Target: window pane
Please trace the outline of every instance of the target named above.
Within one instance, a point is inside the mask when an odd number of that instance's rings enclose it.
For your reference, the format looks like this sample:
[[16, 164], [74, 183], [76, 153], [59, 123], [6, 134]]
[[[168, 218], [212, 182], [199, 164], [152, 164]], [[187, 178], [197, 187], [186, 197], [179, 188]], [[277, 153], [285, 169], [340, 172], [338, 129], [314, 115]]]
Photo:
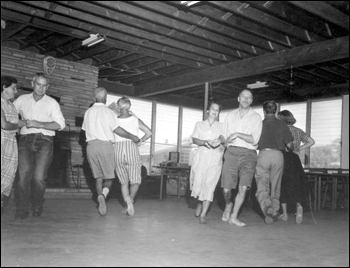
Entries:
[[342, 101], [340, 98], [335, 100], [312, 102], [311, 136], [315, 141], [315, 145], [311, 149], [310, 163], [311, 167], [324, 168], [340, 168], [340, 155], [341, 133], [341, 123]]
[[186, 163], [191, 164], [192, 162], [192, 158], [193, 152], [197, 146], [197, 145], [192, 144], [192, 139], [191, 137], [193, 133], [195, 126], [198, 121], [202, 121], [203, 114], [203, 110], [197, 110], [193, 109], [183, 108], [183, 116], [182, 137], [182, 141], [180, 153], [180, 162], [182, 163]]
[[174, 106], [159, 104], [157, 104], [157, 112], [155, 140], [155, 147], [154, 164], [156, 165], [165, 161], [169, 161], [169, 152], [176, 152], [177, 150], [178, 123], [179, 108]]
[[296, 123], [293, 125], [303, 130], [304, 132], [306, 129], [306, 110], [307, 106], [305, 102], [301, 103], [291, 104], [281, 104], [281, 106], [280, 111], [285, 110], [289, 110], [294, 116], [296, 120]]

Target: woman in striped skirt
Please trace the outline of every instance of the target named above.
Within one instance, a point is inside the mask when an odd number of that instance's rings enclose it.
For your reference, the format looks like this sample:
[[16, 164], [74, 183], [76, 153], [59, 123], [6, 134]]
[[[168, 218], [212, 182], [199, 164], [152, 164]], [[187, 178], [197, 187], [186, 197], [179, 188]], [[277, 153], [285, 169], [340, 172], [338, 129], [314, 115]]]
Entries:
[[150, 138], [152, 134], [151, 129], [144, 124], [140, 119], [130, 113], [131, 101], [126, 97], [124, 96], [118, 100], [117, 105], [118, 113], [121, 113], [118, 117], [121, 127], [132, 134], [138, 136], [140, 130], [145, 133], [143, 137], [140, 140], [139, 144], [136, 144], [132, 141], [121, 137], [117, 135], [115, 136], [116, 140], [115, 148], [116, 156], [116, 172], [121, 184], [121, 189], [124, 200], [126, 204], [126, 208], [123, 212], [127, 212], [130, 216], [134, 215], [134, 199], [141, 183], [141, 160], [138, 147], [149, 138]]
[[3, 196], [10, 196], [18, 164], [18, 153], [16, 137], [15, 137], [17, 129], [25, 125], [25, 121], [19, 120], [17, 111], [12, 102], [17, 94], [17, 81], [15, 78], [8, 76], [2, 76], [1, 79], [1, 210], [3, 214]]

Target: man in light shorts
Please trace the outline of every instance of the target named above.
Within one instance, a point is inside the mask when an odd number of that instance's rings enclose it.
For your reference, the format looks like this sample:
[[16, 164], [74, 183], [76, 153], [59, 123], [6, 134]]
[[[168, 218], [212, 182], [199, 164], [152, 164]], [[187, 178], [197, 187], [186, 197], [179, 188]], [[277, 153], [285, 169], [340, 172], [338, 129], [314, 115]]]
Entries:
[[[258, 142], [262, 131], [262, 121], [261, 116], [250, 107], [253, 100], [253, 96], [250, 90], [243, 90], [238, 96], [239, 107], [228, 114], [225, 119], [224, 126], [224, 133], [226, 140], [227, 149], [224, 156], [224, 162], [222, 172], [222, 185], [226, 206], [221, 220], [240, 227], [247, 225], [237, 219], [238, 213], [244, 201], [246, 195], [246, 191], [250, 188], [254, 175], [257, 162], [257, 155], [256, 151]], [[231, 190], [238, 188], [238, 192], [236, 196], [234, 206], [231, 200]], [[233, 212], [231, 216], [230, 215], [233, 207]]]
[[127, 139], [129, 139], [136, 143], [140, 141], [138, 137], [131, 134], [122, 128], [120, 127], [120, 123], [116, 115], [106, 104], [107, 96], [107, 92], [105, 88], [99, 87], [94, 89], [94, 93], [95, 104], [85, 112], [82, 128], [86, 132], [87, 150], [87, 156], [93, 175], [96, 180], [96, 190], [98, 195], [99, 213], [103, 216], [107, 214], [107, 208], [105, 200], [113, 183], [115, 166], [115, 157], [114, 146], [115, 140], [114, 133]]

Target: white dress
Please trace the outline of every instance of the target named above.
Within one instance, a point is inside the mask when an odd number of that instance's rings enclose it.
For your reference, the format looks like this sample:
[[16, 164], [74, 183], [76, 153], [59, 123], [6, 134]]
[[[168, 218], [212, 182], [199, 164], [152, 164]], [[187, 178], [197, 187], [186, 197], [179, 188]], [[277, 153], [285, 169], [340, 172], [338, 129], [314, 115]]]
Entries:
[[[213, 201], [214, 193], [217, 184], [221, 174], [224, 147], [221, 145], [215, 149], [209, 149], [204, 146], [199, 146], [197, 151], [194, 155], [191, 169], [190, 180], [190, 187], [192, 191], [191, 196], [197, 198], [201, 201]], [[197, 122], [192, 137], [202, 140], [213, 140], [219, 138], [220, 135], [223, 135], [223, 124], [219, 122], [215, 121], [211, 127], [207, 119], [206, 120], [201, 122]]]

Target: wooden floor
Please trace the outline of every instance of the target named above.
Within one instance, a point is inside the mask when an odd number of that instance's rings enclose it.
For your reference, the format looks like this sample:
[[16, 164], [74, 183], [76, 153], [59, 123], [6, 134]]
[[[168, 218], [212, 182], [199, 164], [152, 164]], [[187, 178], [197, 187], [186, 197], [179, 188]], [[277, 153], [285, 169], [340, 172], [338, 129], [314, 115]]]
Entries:
[[105, 218], [98, 215], [95, 202], [89, 199], [75, 198], [66, 198], [48, 199], [45, 204], [44, 214], [39, 218], [29, 218], [25, 220], [14, 220], [15, 206], [10, 202], [1, 218], [1, 266], [22, 267], [36, 266], [41, 267], [67, 266], [96, 267], [154, 266], [158, 267], [195, 266], [264, 266], [269, 267], [292, 266], [304, 266], [349, 267], [349, 215], [347, 211], [321, 211], [314, 214], [315, 222], [310, 212], [305, 213], [304, 223], [295, 225], [292, 213], [288, 222], [276, 222], [271, 225], [266, 225], [257, 213], [248, 204], [242, 211], [240, 219], [247, 223], [247, 227], [235, 227], [221, 221], [222, 210], [214, 203], [211, 208], [206, 225], [199, 224], [198, 219], [194, 217], [194, 209], [190, 208], [184, 197], [178, 200], [174, 197], [169, 197], [162, 200], [154, 199], [139, 199], [135, 205], [135, 215], [131, 217], [121, 213], [122, 207], [115, 197], [108, 201], [108, 214]]

